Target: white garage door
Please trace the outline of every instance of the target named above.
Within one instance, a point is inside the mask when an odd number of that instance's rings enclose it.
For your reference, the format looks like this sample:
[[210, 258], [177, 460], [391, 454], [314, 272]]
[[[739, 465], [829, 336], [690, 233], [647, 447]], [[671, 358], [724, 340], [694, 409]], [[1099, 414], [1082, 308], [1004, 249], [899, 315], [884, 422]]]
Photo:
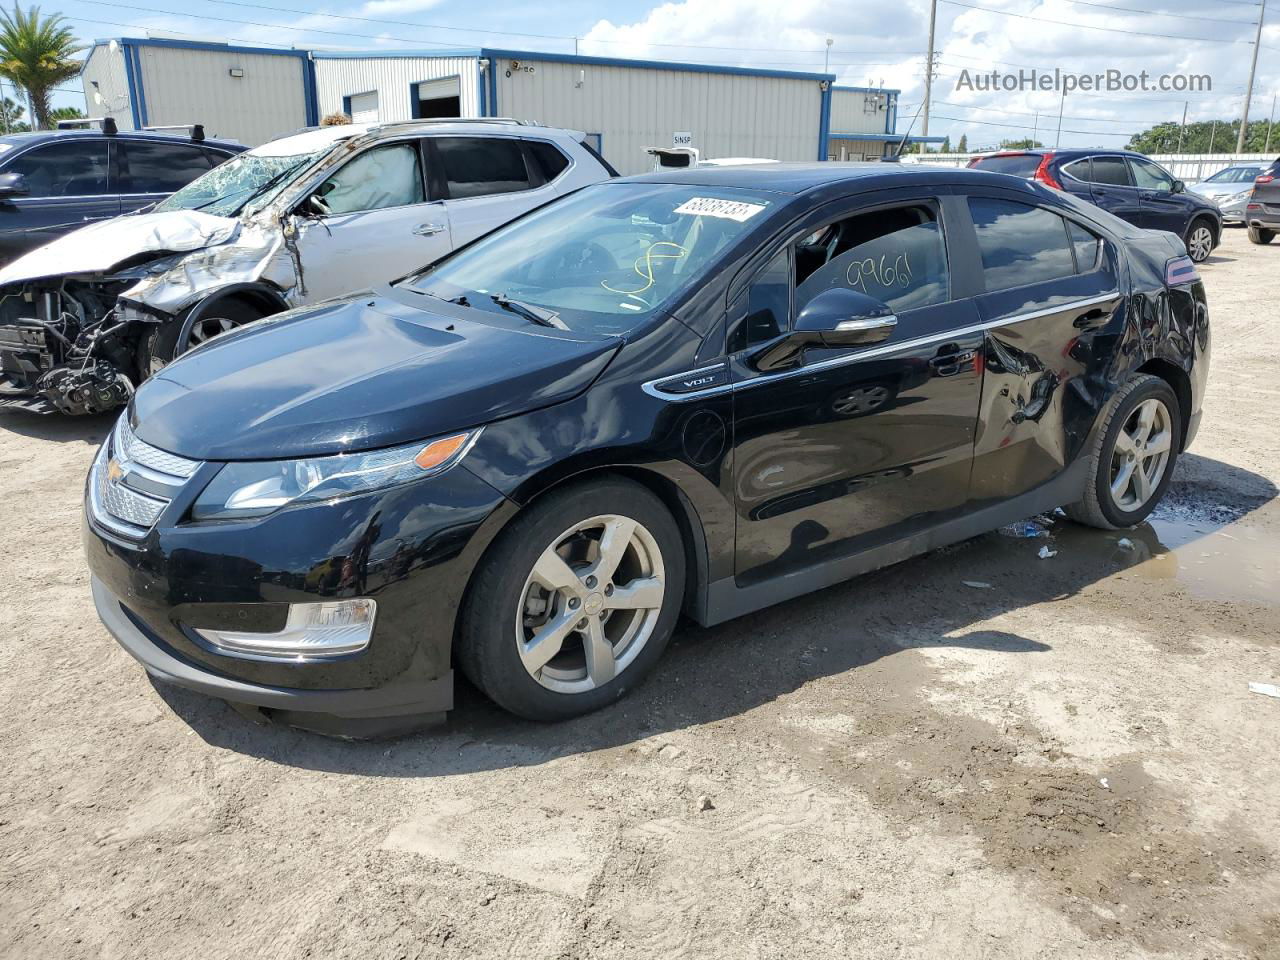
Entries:
[[350, 98], [352, 121], [356, 123], [374, 123], [378, 121], [378, 95], [376, 91], [355, 95]]

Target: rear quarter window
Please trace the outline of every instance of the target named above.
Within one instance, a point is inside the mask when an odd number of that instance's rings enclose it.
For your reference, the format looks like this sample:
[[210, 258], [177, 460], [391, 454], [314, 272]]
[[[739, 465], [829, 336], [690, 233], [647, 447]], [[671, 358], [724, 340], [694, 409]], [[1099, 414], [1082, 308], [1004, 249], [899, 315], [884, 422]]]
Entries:
[[969, 205], [976, 232], [988, 293], [1071, 276], [1077, 271], [1065, 219], [1047, 210], [1014, 201], [984, 198], [970, 198]]
[[974, 164], [975, 168], [988, 172], [1001, 173], [1032, 179], [1037, 171], [1042, 158], [1036, 155], [1015, 155], [1013, 156], [996, 156], [981, 158]]

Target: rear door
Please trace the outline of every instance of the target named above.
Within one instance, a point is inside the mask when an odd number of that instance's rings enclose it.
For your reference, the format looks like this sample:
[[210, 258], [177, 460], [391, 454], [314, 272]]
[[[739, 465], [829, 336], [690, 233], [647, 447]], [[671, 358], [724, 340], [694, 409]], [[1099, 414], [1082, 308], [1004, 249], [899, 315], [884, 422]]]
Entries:
[[542, 164], [519, 138], [491, 136], [436, 136], [428, 138], [433, 195], [443, 198], [449, 217], [453, 247], [459, 247], [534, 208], [555, 199], [558, 193], [555, 181], [548, 183], [542, 172]]
[[1189, 223], [1192, 203], [1185, 195], [1174, 193], [1174, 177], [1152, 162], [1130, 156], [1128, 160], [1133, 179], [1139, 191], [1142, 213], [1138, 224], [1145, 228], [1169, 231], [1181, 236], [1185, 234]]
[[[781, 249], [766, 250], [730, 306], [729, 349], [734, 405], [734, 481], [737, 512], [736, 575], [740, 584], [768, 579], [905, 536], [962, 510], [966, 505], [981, 378], [977, 363], [982, 338], [963, 247], [943, 213], [947, 198], [887, 190], [876, 197], [829, 206], [805, 219]], [[833, 286], [849, 287], [884, 301], [895, 310], [899, 321], [890, 339], [878, 345], [849, 348], [809, 348], [789, 367], [761, 370], [760, 358], [789, 334], [793, 316], [818, 292]]]
[[294, 216], [305, 303], [342, 295], [396, 279], [427, 266], [450, 251], [448, 212], [442, 202], [428, 202], [420, 140], [408, 139], [375, 146], [362, 152], [326, 176]]
[[1096, 155], [1090, 158], [1090, 172], [1091, 194], [1094, 203], [1116, 216], [1140, 226], [1143, 214], [1140, 192], [1134, 183], [1125, 157], [1116, 155]]
[[42, 144], [22, 152], [3, 165], [0, 172], [22, 174], [30, 191], [25, 195], [0, 198], [0, 260], [7, 261], [89, 223], [116, 216], [120, 211], [119, 199], [113, 195], [110, 173], [110, 145], [105, 137], [75, 135]]
[[116, 141], [120, 182], [121, 213], [126, 213], [158, 202], [210, 170], [212, 165], [208, 152], [196, 144], [176, 143], [154, 140], [131, 140], [122, 138]]
[[983, 323], [987, 325], [981, 410], [976, 441], [972, 487], [975, 507], [1013, 498], [1051, 482], [1077, 461], [1106, 393], [1107, 366], [1116, 346], [1115, 313], [1121, 302], [1119, 251], [1084, 224], [1066, 218], [1059, 209], [1029, 204], [1026, 198], [995, 191], [972, 191], [966, 203], [976, 232], [984, 292], [977, 301]]

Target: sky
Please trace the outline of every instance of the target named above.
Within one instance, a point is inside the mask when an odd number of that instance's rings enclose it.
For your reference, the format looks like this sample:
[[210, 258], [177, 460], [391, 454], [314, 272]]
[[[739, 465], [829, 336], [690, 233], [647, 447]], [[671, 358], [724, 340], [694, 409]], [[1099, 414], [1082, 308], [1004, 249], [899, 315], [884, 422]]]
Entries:
[[[161, 0], [43, 0], [43, 13], [61, 12], [81, 39], [156, 35], [298, 47], [422, 49], [490, 45], [532, 50], [716, 63], [812, 71], [827, 63], [841, 83], [901, 89], [900, 133], [905, 132], [923, 98], [930, 0], [823, 0], [681, 0], [658, 4], [632, 0], [571, 0], [545, 5], [509, 0], [362, 0], [308, 5], [298, 0]], [[965, 134], [972, 149], [1034, 134], [1049, 146], [1123, 146], [1130, 134], [1162, 121], [1181, 121], [1185, 104], [1188, 121], [1237, 118], [1242, 108], [1260, 5], [1247, 0], [938, 0], [934, 49], [938, 54], [929, 133], [956, 141]], [[988, 91], [958, 88], [965, 76], [1029, 68], [1088, 75], [1114, 69], [1126, 74], [1175, 75], [1208, 74], [1211, 91], [1073, 92], [1064, 99], [1058, 91]], [[1250, 119], [1267, 119], [1280, 86], [1280, 0], [1270, 0]], [[85, 106], [74, 80], [56, 98], [55, 105]]]

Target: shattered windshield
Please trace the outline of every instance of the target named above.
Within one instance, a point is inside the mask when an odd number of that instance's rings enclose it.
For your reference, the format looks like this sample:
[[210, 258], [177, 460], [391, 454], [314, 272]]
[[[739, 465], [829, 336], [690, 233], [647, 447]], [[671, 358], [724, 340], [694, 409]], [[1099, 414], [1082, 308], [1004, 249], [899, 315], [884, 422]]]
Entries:
[[268, 201], [289, 184], [293, 176], [311, 164], [326, 150], [283, 156], [260, 155], [253, 153], [243, 153], [225, 162], [187, 185], [157, 205], [154, 211], [197, 210], [220, 216], [235, 216], [253, 200]]
[[410, 281], [415, 290], [485, 310], [556, 315], [543, 323], [608, 334], [626, 332], [683, 289], [698, 282], [704, 271], [725, 249], [751, 231], [775, 202], [774, 196], [762, 191], [653, 183], [611, 183], [585, 188], [497, 231]]

